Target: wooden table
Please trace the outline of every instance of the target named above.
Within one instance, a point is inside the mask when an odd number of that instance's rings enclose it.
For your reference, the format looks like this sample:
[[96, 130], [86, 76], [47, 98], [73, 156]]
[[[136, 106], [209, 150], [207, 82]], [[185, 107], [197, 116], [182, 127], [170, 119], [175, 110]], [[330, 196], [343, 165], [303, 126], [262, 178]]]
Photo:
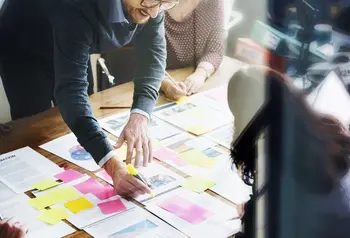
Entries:
[[[56, 156], [38, 147], [39, 146], [56, 138], [71, 132], [63, 121], [57, 108], [53, 108], [47, 111], [31, 117], [18, 120], [8, 123], [12, 128], [11, 133], [3, 139], [0, 139], [0, 154], [8, 152], [27, 146], [29, 146], [58, 165], [68, 165], [68, 167], [90, 175], [96, 178], [94, 174]], [[129, 109], [122, 110], [114, 109], [103, 110], [99, 109], [101, 105], [131, 105], [133, 93], [133, 83], [129, 82], [113, 88], [100, 92], [96, 93], [89, 98], [96, 118], [100, 119], [109, 115], [118, 113]], [[225, 57], [222, 64], [217, 72], [210, 78], [209, 78], [201, 90], [201, 92], [228, 82], [232, 75], [243, 66], [243, 63], [228, 57]], [[174, 79], [180, 81], [184, 80], [187, 76], [193, 72], [194, 68], [183, 68], [185, 69], [174, 70], [169, 72]], [[92, 237], [83, 231], [78, 231], [68, 236], [70, 238], [78, 238]], [[160, 95], [157, 105], [168, 103], [164, 95]], [[115, 137], [109, 134], [109, 138], [116, 140]], [[218, 199], [223, 199], [217, 195]]]

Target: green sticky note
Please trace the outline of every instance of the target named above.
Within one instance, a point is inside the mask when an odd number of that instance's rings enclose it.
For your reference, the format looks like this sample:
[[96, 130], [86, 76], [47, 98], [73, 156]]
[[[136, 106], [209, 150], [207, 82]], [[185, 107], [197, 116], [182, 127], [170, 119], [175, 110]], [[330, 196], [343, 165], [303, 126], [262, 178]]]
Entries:
[[83, 197], [82, 197], [75, 200], [70, 201], [64, 204], [64, 206], [70, 210], [71, 212], [76, 213], [77, 213], [84, 210], [94, 207], [94, 203], [93, 205], [90, 201]]
[[52, 179], [46, 179], [44, 180], [39, 182], [32, 185], [32, 187], [41, 191], [54, 187], [60, 185], [60, 183]]
[[30, 199], [28, 202], [31, 206], [38, 210], [45, 209], [43, 208], [48, 207], [55, 204], [55, 199], [51, 196], [47, 194], [47, 195], [40, 196], [36, 198]]
[[80, 196], [80, 193], [71, 187], [68, 187], [60, 189], [50, 192], [49, 195], [54, 198], [55, 204], [60, 203], [65, 201], [70, 200], [79, 196]]
[[185, 180], [181, 186], [184, 188], [189, 189], [196, 192], [201, 193], [208, 189], [209, 188], [215, 185], [215, 182], [206, 178], [198, 176], [194, 176], [186, 179]]
[[54, 225], [64, 219], [67, 219], [69, 216], [64, 208], [52, 208], [54, 209], [47, 210], [43, 210], [37, 218], [38, 219], [51, 225]]

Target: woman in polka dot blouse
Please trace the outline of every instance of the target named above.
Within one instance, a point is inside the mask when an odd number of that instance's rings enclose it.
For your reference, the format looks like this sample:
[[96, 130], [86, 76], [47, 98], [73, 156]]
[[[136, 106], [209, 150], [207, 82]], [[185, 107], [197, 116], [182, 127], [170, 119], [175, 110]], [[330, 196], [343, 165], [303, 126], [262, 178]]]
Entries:
[[194, 73], [189, 76], [184, 82], [180, 82], [175, 85], [170, 79], [166, 78], [163, 82], [161, 88], [167, 97], [175, 100], [183, 96], [195, 93], [202, 87], [206, 79], [215, 72], [221, 63], [224, 53], [224, 5], [223, 0], [180, 0], [178, 5], [166, 12], [165, 19], [165, 23], [167, 46], [167, 69], [174, 69], [192, 66], [196, 67]]

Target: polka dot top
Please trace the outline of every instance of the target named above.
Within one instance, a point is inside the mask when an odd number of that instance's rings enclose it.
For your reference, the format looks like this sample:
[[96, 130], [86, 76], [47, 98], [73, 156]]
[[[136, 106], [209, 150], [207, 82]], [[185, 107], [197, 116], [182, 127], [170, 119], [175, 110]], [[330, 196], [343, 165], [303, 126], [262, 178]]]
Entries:
[[221, 63], [224, 53], [224, 15], [223, 0], [202, 0], [193, 12], [182, 22], [176, 22], [166, 11], [165, 18], [165, 23], [167, 46], [167, 68], [172, 69], [181, 68], [189, 66], [196, 66], [202, 62], [209, 62], [217, 69]]

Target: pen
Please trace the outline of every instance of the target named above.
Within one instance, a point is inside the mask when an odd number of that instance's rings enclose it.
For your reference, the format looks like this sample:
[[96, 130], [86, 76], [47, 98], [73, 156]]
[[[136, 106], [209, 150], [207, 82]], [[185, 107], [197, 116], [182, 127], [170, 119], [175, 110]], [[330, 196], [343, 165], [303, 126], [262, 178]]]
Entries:
[[[133, 176], [138, 179], [142, 182], [147, 186], [147, 182], [139, 175], [137, 171], [132, 164], [128, 164], [127, 167], [128, 172]], [[153, 198], [155, 197], [153, 193], [151, 191], [150, 193], [151, 197]]]
[[171, 82], [172, 80], [172, 84], [173, 82], [176, 86], [178, 84], [176, 82], [167, 71], [165, 71], [166, 76], [170, 79]]

